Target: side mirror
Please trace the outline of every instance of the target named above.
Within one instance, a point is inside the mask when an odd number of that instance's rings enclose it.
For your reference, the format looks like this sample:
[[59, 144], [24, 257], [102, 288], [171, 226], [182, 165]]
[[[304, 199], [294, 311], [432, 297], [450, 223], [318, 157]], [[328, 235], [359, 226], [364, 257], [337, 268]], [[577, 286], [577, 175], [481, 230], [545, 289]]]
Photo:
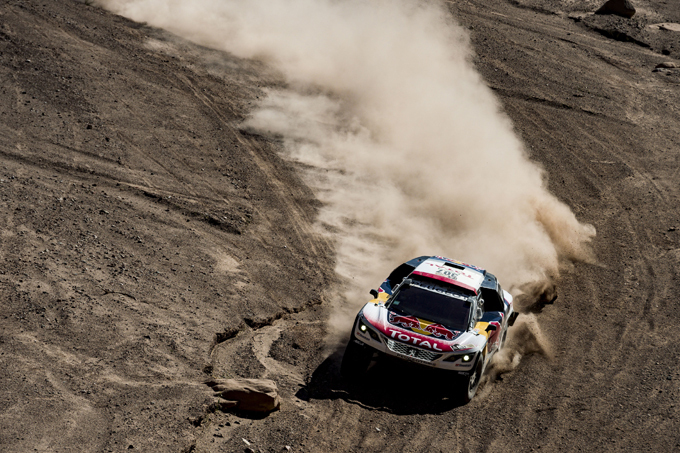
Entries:
[[378, 297], [378, 291], [374, 289], [371, 289], [369, 292], [371, 296], [375, 299], [379, 298]]
[[492, 331], [496, 331], [497, 329], [497, 327], [495, 325], [489, 324], [485, 330], [487, 332]]

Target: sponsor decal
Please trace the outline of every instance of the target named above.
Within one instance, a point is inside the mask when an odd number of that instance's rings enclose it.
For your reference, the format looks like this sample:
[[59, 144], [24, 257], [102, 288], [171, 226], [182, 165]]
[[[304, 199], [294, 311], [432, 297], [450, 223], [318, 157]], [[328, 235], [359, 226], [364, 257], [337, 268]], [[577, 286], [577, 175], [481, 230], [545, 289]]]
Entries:
[[440, 268], [436, 270], [435, 274], [453, 280], [457, 280], [459, 275], [462, 273], [460, 272], [452, 271], [447, 269], [441, 268]]
[[494, 346], [499, 340], [501, 331], [501, 327], [499, 322], [495, 321], [491, 321], [488, 325], [493, 325], [497, 328], [496, 329], [495, 331], [490, 331], [489, 334], [488, 341], [489, 345]]
[[402, 342], [412, 344], [416, 346], [427, 348], [436, 351], [444, 352], [444, 349], [440, 348], [440, 345], [434, 341], [430, 342], [430, 340], [423, 340], [418, 338], [396, 330], [388, 329], [388, 334], [392, 339], [396, 339]]
[[451, 270], [442, 267], [438, 267], [436, 271], [432, 272], [426, 269], [418, 270], [419, 268], [413, 272], [413, 275], [417, 275], [439, 280], [465, 288], [477, 294], [480, 282], [473, 275], [462, 273], [461, 271]]
[[435, 292], [446, 295], [455, 299], [460, 300], [466, 301], [467, 298], [440, 285], [438, 285], [436, 280], [425, 282], [418, 282], [415, 286]]
[[451, 259], [441, 256], [435, 256], [435, 258], [457, 264], [482, 272], [485, 270], [481, 268], [480, 268], [476, 266], [465, 263], [462, 262], [457, 260]]
[[454, 280], [458, 280], [460, 276], [470, 279], [474, 279], [475, 278], [472, 274], [464, 272], [460, 270], [454, 270], [442, 267], [441, 267], [436, 270], [435, 275], [437, 275]]
[[388, 317], [389, 322], [393, 325], [412, 330], [416, 333], [427, 336], [431, 335], [442, 340], [451, 341], [460, 335], [460, 331], [453, 331], [438, 323], [433, 323], [421, 320], [415, 316], [405, 315], [400, 315], [390, 311]]
[[411, 316], [405, 316], [399, 315], [393, 312], [389, 312], [389, 322], [394, 325], [399, 325], [405, 328], [413, 328], [420, 329], [420, 322], [417, 317]]
[[452, 331], [448, 329], [442, 325], [437, 323], [432, 323], [434, 324], [430, 324], [423, 329], [424, 331], [429, 333], [438, 338], [442, 338], [448, 341], [452, 340], [459, 335], [460, 332], [456, 331]]

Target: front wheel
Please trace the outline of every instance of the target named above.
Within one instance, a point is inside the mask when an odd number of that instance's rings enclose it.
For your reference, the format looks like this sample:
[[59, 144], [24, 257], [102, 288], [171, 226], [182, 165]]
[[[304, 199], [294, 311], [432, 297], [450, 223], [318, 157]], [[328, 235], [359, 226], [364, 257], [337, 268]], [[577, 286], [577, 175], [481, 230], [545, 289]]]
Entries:
[[355, 343], [354, 338], [351, 338], [347, 345], [341, 364], [341, 373], [344, 378], [351, 380], [353, 380], [362, 375], [367, 369], [371, 361], [373, 354], [372, 350], [366, 347]]
[[469, 375], [459, 383], [460, 387], [458, 392], [461, 402], [465, 404], [469, 403], [475, 395], [480, 383], [483, 372], [483, 356], [479, 355], [476, 363]]

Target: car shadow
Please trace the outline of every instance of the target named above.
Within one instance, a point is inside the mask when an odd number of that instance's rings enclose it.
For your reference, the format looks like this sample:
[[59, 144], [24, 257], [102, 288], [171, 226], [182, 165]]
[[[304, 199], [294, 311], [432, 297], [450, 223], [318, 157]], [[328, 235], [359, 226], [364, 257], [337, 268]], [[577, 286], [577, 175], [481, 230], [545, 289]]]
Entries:
[[339, 399], [371, 409], [384, 411], [400, 415], [423, 414], [437, 414], [449, 411], [461, 405], [460, 400], [450, 397], [455, 382], [448, 376], [442, 376], [441, 372], [405, 362], [382, 357], [370, 365], [366, 373], [354, 382], [349, 382], [340, 375], [340, 366], [344, 352], [343, 345], [321, 363], [313, 373], [308, 384], [300, 389], [295, 395], [302, 400], [334, 400]]

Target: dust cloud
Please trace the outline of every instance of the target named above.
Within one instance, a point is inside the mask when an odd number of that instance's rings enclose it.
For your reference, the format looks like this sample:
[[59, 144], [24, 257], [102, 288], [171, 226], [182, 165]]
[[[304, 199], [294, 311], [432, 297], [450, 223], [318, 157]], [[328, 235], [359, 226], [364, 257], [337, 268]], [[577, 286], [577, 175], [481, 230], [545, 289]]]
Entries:
[[466, 31], [456, 24], [442, 2], [411, 0], [103, 0], [98, 4], [129, 18], [168, 30], [203, 45], [230, 52], [236, 56], [264, 61], [280, 72], [288, 82], [285, 90], [271, 90], [243, 127], [282, 138], [288, 158], [305, 164], [307, 180], [325, 206], [319, 216], [319, 229], [333, 236], [337, 244], [337, 271], [345, 281], [340, 307], [346, 309], [331, 323], [346, 332], [357, 309], [369, 299], [368, 289], [377, 287], [390, 270], [408, 258], [431, 254], [445, 255], [481, 266], [496, 274], [505, 287], [518, 292], [520, 288], [547, 281], [559, 274], [561, 262], [591, 259], [588, 244], [595, 232], [592, 226], [581, 224], [568, 207], [547, 191], [542, 168], [530, 161], [511, 123], [471, 63], [471, 49]]
[[522, 357], [531, 354], [540, 354], [550, 360], [554, 360], [554, 355], [550, 343], [544, 336], [539, 326], [537, 318], [534, 314], [529, 313], [523, 315], [518, 318], [513, 328], [508, 330], [506, 343], [500, 351], [496, 353], [485, 371], [482, 382], [480, 386], [481, 390], [479, 396], [486, 396], [491, 390], [491, 384], [500, 378], [500, 376], [513, 370], [518, 366]]

